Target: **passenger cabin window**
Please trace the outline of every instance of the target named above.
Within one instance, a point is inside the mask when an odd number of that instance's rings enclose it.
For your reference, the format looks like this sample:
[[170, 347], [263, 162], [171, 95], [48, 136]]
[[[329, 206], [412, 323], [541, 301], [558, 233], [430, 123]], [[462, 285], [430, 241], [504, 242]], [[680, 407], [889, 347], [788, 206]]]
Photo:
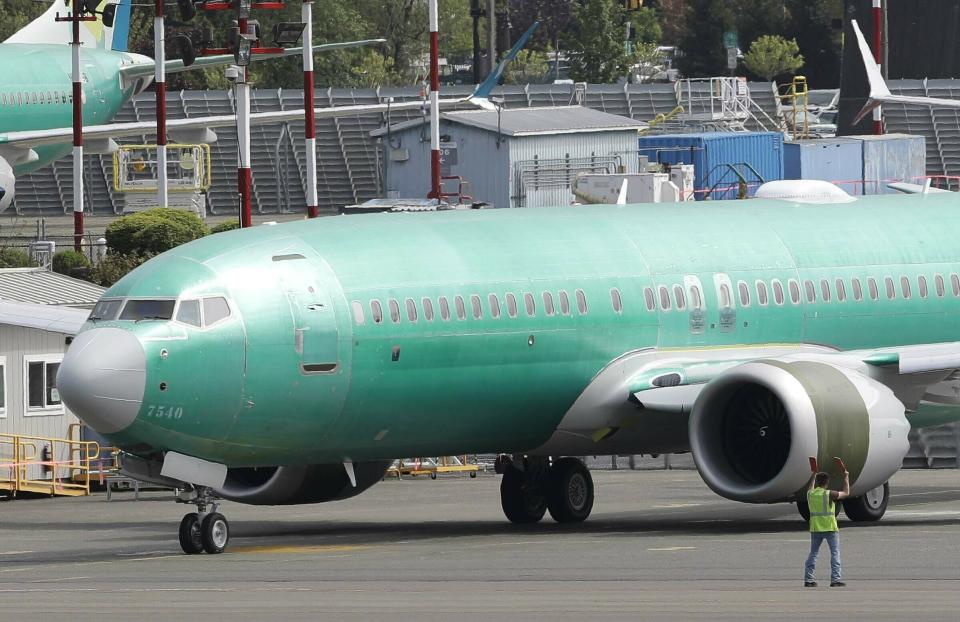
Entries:
[[945, 294], [945, 283], [942, 275], [936, 273], [935, 278], [935, 286], [936, 292], [938, 297], [943, 297]]
[[390, 318], [393, 323], [400, 323], [400, 309], [398, 301], [395, 299], [390, 299], [388, 303]]
[[[719, 292], [719, 307], [722, 309], [729, 309], [733, 307], [732, 293], [730, 290], [730, 286], [726, 283], [722, 283]], [[764, 285], [764, 294], [766, 294], [766, 290]]]
[[658, 290], [659, 294], [660, 302], [660, 306], [663, 311], [669, 311], [671, 308], [671, 303], [668, 289], [664, 286], [659, 286]]
[[[766, 284], [764, 281], [756, 281], [755, 285], [756, 287], [758, 304], [762, 306], [767, 306], [768, 302], [768, 292]], [[729, 303], [725, 306], [729, 307]]]
[[863, 294], [861, 282], [859, 278], [853, 278], [851, 282], [854, 300], [858, 302], [863, 300]]
[[230, 308], [225, 298], [220, 297], [203, 298], [203, 320], [205, 328], [211, 326], [229, 317], [230, 313]]
[[799, 281], [792, 279], [788, 281], [788, 286], [790, 295], [791, 303], [795, 305], [799, 304], [801, 300], [801, 295]]
[[654, 311], [656, 307], [656, 303], [655, 296], [653, 289], [649, 287], [644, 289], [644, 296], [646, 307], [648, 311]]
[[454, 300], [455, 300], [455, 306], [458, 320], [466, 320], [466, 314], [465, 303], [461, 295], [457, 295]]
[[686, 307], [686, 301], [684, 293], [683, 287], [679, 285], [674, 285], [674, 296], [677, 310], [684, 310]]
[[524, 294], [524, 298], [525, 308], [526, 312], [529, 317], [534, 317], [536, 313], [535, 300], [533, 294], [528, 292]]
[[374, 323], [378, 324], [382, 323], [384, 318], [383, 311], [381, 303], [377, 300], [372, 300], [370, 304], [371, 312]]
[[922, 275], [918, 275], [918, 288], [919, 296], [924, 299], [928, 297], [928, 287], [926, 277]]
[[751, 302], [749, 286], [746, 282], [742, 280], [738, 282], [738, 289], [740, 304], [740, 306], [745, 308], [750, 306]]
[[162, 300], [150, 299], [148, 300], [129, 300], [125, 305], [120, 315], [120, 320], [132, 320], [136, 321], [145, 320], [168, 320], [172, 319], [175, 305], [175, 300]]
[[838, 302], [844, 302], [846, 298], [846, 292], [845, 283], [842, 279], [838, 278], [835, 280], [835, 284]]
[[816, 298], [816, 291], [815, 286], [812, 280], [804, 280], [804, 286], [807, 302], [811, 303], [815, 302]]
[[[365, 318], [363, 306], [360, 301], [354, 300], [351, 304], [355, 323], [358, 325], [365, 325]], [[178, 320], [179, 318], [179, 312], [178, 314]], [[182, 308], [183, 303], [181, 303]]]
[[500, 305], [498, 297], [494, 294], [489, 294], [488, 298], [488, 302], [492, 318], [497, 319], [499, 318], [501, 314]]
[[578, 310], [581, 315], [585, 315], [588, 309], [585, 294], [583, 290], [578, 289], [575, 293], [577, 304]]
[[[612, 288], [610, 292], [613, 309], [618, 314], [622, 312], [622, 300], [620, 292], [617, 288]], [[666, 288], [661, 288], [665, 291], [666, 291]]]
[[570, 316], [570, 303], [568, 294], [565, 290], [561, 290], [558, 294], [560, 311], [562, 315], [566, 316]]
[[449, 303], [446, 297], [442, 296], [439, 299], [440, 318], [444, 321], [449, 321], [451, 316], [450, 311]]
[[93, 320], [112, 320], [116, 318], [123, 303], [122, 299], [112, 299], [110, 300], [100, 300], [94, 307], [88, 319]]
[[58, 415], [63, 412], [62, 404], [59, 392], [56, 386], [56, 378], [62, 358], [58, 353], [49, 355], [24, 356], [24, 371], [26, 395], [26, 410], [25, 415], [29, 416], [32, 411], [45, 411], [37, 414], [51, 414], [50, 410], [56, 410]]
[[506, 300], [508, 316], [515, 319], [518, 315], [518, 306], [516, 298], [513, 293], [506, 293]]
[[888, 276], [884, 280], [885, 285], [886, 295], [888, 299], [893, 300], [896, 294], [895, 289], [893, 278]]
[[830, 302], [831, 298], [831, 294], [829, 281], [826, 279], [821, 279], [820, 284], [820, 289], [823, 302]]
[[774, 297], [774, 301], [776, 305], [783, 305], [785, 301], [785, 297], [783, 288], [782, 283], [778, 280], [772, 280], [772, 286]]
[[416, 306], [415, 302], [412, 298], [408, 298], [404, 300], [408, 318], [409, 322], [416, 323], [418, 320], [418, 310]]
[[951, 275], [951, 283], [953, 295], [956, 297], [960, 296], [960, 277], [955, 273]]
[[879, 297], [879, 292], [877, 283], [875, 277], [868, 277], [868, 289], [871, 300], [876, 301]]
[[691, 309], [696, 310], [703, 310], [703, 303], [702, 294], [699, 286], [695, 285], [691, 285], [689, 290], [690, 296], [690, 303]]
[[433, 321], [435, 316], [433, 304], [431, 299], [424, 297], [421, 301], [424, 317], [426, 321]]
[[544, 305], [544, 309], [547, 316], [553, 316], [555, 312], [554, 303], [552, 295], [550, 292], [543, 292], [542, 297]]
[[904, 299], [910, 299], [912, 294], [910, 281], [908, 277], [902, 276], [900, 279], [901, 291]]
[[176, 318], [178, 322], [197, 327], [202, 327], [200, 300], [193, 299], [191, 300], [182, 300], [179, 305]]
[[481, 300], [479, 295], [473, 294], [470, 298], [473, 316], [476, 319], [482, 319], [483, 315]]

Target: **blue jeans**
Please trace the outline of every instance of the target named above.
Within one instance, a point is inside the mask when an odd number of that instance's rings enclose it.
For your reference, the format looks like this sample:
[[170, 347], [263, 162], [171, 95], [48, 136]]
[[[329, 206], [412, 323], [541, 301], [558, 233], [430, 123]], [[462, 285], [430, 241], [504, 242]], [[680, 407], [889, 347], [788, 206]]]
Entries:
[[805, 564], [804, 580], [807, 582], [814, 580], [815, 565], [822, 542], [826, 540], [829, 546], [831, 553], [831, 582], [837, 582], [841, 581], [841, 564], [839, 540], [839, 532], [835, 531], [831, 532], [811, 532], [811, 548]]

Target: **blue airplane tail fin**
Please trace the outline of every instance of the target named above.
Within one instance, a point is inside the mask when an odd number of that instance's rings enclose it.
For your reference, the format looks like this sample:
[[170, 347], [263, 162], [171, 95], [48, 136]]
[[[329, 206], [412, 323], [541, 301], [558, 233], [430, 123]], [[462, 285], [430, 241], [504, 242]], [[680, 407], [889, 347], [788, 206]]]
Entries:
[[477, 88], [472, 95], [470, 99], [476, 99], [485, 100], [489, 98], [492, 92], [498, 84], [509, 62], [515, 59], [517, 55], [527, 43], [539, 25], [539, 22], [534, 22], [530, 27], [517, 41], [509, 52], [505, 55], [497, 66]]
[[[130, 26], [132, 0], [102, 0], [97, 7], [97, 21], [81, 22], [81, 40], [84, 47], [119, 51], [127, 51]], [[71, 0], [55, 0], [48, 10], [7, 39], [4, 43], [37, 44], [69, 44], [72, 38], [70, 22], [56, 20], [57, 15], [65, 16], [71, 12], [73, 4]], [[104, 24], [103, 11], [109, 4], [116, 4], [112, 26]]]

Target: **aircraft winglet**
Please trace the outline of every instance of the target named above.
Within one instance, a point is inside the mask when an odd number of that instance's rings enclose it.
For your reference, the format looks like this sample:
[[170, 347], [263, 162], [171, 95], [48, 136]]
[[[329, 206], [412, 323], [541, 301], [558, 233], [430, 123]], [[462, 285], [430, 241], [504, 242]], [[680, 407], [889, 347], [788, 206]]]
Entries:
[[517, 41], [508, 53], [504, 56], [499, 64], [477, 88], [469, 99], [477, 105], [483, 108], [487, 108], [490, 106], [483, 100], [488, 100], [493, 91], [498, 84], [509, 62], [515, 59], [518, 54], [527, 43], [541, 23], [538, 21], [532, 24], [528, 29]]

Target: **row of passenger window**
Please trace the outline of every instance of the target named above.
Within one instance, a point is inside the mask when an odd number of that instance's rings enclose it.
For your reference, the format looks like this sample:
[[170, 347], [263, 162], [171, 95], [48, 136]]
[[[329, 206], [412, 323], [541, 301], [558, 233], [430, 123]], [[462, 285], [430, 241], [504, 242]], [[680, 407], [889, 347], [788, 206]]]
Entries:
[[[455, 317], [459, 320], [466, 320], [469, 316], [476, 320], [483, 319], [487, 313], [492, 319], [500, 319], [504, 314], [511, 318], [517, 318], [520, 314], [520, 301], [514, 293], [506, 293], [501, 304], [501, 297], [492, 293], [487, 296], [485, 305], [480, 295], [473, 294], [466, 298], [460, 295], [453, 296], [452, 301], [444, 295], [436, 299], [436, 307], [432, 298], [424, 297], [418, 302], [412, 298], [406, 298], [403, 302], [403, 310], [399, 300], [391, 298], [386, 301], [386, 312], [380, 300], [374, 299], [369, 302], [370, 318], [374, 324], [382, 324], [388, 316], [392, 323], [400, 323], [404, 311], [408, 322], [415, 323], [422, 317], [424, 321], [433, 322], [438, 316], [441, 321], [448, 321]], [[559, 290], [555, 300], [552, 292], [544, 291], [541, 295], [543, 313], [548, 316], [560, 315], [569, 317], [573, 312], [570, 296], [566, 290]], [[538, 304], [534, 294], [527, 292], [522, 295], [522, 306], [527, 316], [536, 317]], [[360, 326], [366, 323], [365, 307], [361, 301], [355, 300], [351, 304], [355, 323]], [[585, 315], [588, 310], [586, 295], [583, 290], [578, 289], [574, 293], [576, 311], [581, 315]]]
[[0, 102], [4, 106], [15, 106], [49, 104], [72, 104], [72, 94], [65, 91], [28, 92], [24, 92], [4, 93], [0, 94]]

